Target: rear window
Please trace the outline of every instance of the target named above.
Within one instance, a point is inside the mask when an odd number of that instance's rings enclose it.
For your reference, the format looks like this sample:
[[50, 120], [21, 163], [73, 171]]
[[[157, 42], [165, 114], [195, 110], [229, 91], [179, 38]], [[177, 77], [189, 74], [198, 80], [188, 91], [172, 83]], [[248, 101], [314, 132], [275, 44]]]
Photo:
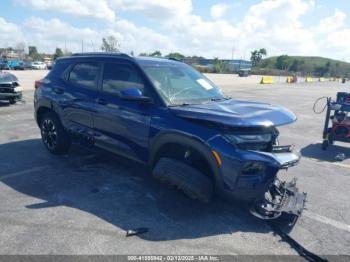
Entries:
[[79, 63], [75, 64], [73, 68], [70, 72], [68, 80], [71, 84], [89, 88], [96, 88], [96, 84], [98, 73], [98, 63], [94, 62], [86, 62], [84, 63]]
[[[45, 78], [51, 80], [58, 78], [67, 79], [65, 72], [67, 69], [72, 63], [72, 62], [67, 61], [63, 60], [63, 61], [56, 62], [51, 70]], [[31, 63], [28, 63], [28, 65], [31, 65]]]

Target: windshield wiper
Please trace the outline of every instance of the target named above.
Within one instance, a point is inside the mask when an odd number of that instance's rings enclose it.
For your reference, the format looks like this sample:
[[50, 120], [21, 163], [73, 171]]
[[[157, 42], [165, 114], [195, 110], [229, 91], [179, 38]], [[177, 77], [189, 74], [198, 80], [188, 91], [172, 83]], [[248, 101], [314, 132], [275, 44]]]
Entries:
[[170, 107], [183, 106], [187, 106], [192, 104], [189, 103], [182, 103], [178, 104], [173, 104], [169, 105]]
[[230, 97], [224, 97], [220, 98], [212, 98], [209, 100], [214, 101], [219, 101], [228, 100], [232, 98]]

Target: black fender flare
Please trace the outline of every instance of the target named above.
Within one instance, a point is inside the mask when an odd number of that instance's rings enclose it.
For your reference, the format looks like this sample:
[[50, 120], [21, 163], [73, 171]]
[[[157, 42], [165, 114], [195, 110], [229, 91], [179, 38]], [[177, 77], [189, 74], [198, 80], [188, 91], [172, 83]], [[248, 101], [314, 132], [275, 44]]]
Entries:
[[160, 149], [166, 144], [173, 143], [193, 148], [195, 150], [201, 154], [206, 160], [208, 162], [213, 173], [213, 178], [215, 182], [216, 186], [218, 186], [222, 184], [220, 168], [213, 154], [212, 154], [210, 146], [204, 141], [198, 138], [191, 135], [174, 131], [175, 132], [170, 132], [158, 134], [155, 138], [153, 138], [150, 146], [150, 150], [149, 161], [148, 163], [151, 168], [154, 166], [157, 154]]
[[55, 113], [60, 121], [61, 121], [60, 113], [59, 112], [60, 110], [58, 105], [54, 102], [50, 100], [46, 99], [42, 99], [37, 102], [35, 113], [35, 118], [38, 125], [40, 125], [38, 117], [39, 117], [38, 114], [39, 110], [44, 108], [51, 111]]

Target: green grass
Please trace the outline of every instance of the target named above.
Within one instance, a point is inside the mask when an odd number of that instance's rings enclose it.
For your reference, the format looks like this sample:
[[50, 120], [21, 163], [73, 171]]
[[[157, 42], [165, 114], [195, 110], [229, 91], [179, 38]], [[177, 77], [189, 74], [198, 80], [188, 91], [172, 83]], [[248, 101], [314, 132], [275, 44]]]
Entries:
[[[312, 75], [317, 75], [317, 68], [325, 67], [328, 62], [330, 63], [328, 75], [341, 76], [350, 76], [350, 63], [345, 62], [328, 58], [321, 57], [305, 56], [289, 56], [290, 59], [293, 60], [303, 61], [303, 65], [298, 67], [298, 72], [305, 75], [309, 74]], [[274, 57], [269, 57], [262, 60], [255, 69], [261, 70], [262, 69], [267, 70], [272, 69], [270, 70], [276, 69], [276, 64], [277, 56], [272, 56]]]

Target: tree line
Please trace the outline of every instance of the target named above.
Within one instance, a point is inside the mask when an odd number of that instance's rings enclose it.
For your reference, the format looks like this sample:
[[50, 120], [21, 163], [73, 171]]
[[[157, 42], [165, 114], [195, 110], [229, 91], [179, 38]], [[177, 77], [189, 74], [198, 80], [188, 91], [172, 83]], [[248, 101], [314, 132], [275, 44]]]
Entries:
[[253, 70], [257, 73], [275, 74], [296, 75], [302, 75], [306, 76], [309, 75], [321, 77], [342, 77], [350, 75], [350, 64], [348, 63], [320, 57], [307, 57], [289, 56], [285, 54], [280, 56], [267, 58], [263, 59], [263, 55], [264, 56], [268, 55], [266, 49], [262, 48], [263, 49], [251, 51], [251, 61], [253, 66]]

